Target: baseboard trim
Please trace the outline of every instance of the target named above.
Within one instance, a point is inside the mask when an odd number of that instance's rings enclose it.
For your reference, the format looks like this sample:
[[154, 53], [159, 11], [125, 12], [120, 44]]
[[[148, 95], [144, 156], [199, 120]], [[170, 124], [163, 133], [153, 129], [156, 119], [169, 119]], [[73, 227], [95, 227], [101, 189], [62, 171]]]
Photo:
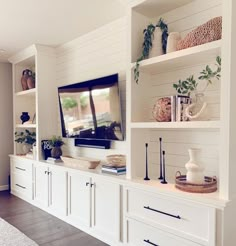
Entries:
[[10, 190], [9, 189], [9, 185], [2, 185], [4, 186], [0, 186], [0, 191]]

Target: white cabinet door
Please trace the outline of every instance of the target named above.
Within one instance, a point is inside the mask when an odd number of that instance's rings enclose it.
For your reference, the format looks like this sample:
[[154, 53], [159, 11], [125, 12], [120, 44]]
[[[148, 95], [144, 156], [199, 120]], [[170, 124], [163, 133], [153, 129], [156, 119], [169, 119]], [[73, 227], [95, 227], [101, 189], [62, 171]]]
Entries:
[[88, 227], [92, 226], [91, 225], [91, 189], [90, 185], [91, 183], [91, 179], [89, 176], [81, 174], [77, 172], [69, 172], [68, 177], [69, 192], [68, 196], [69, 200], [69, 204], [68, 215], [71, 221], [76, 224]]
[[59, 215], [64, 215], [64, 217], [67, 213], [67, 172], [63, 169], [53, 167], [49, 167], [49, 204], [50, 208], [53, 212]]
[[120, 209], [120, 185], [112, 182], [108, 180], [104, 180], [104, 178], [97, 177], [92, 179], [92, 188], [93, 186], [92, 193], [93, 191], [92, 200], [93, 204], [92, 208], [93, 208], [92, 212], [93, 216], [92, 215], [93, 220], [92, 220], [95, 231], [106, 238], [107, 238], [112, 242], [117, 243], [120, 239], [120, 222], [121, 218]]
[[38, 204], [39, 206], [48, 207], [49, 205], [49, 191], [48, 187], [49, 183], [49, 176], [48, 167], [39, 163], [37, 163], [34, 167], [34, 199]]

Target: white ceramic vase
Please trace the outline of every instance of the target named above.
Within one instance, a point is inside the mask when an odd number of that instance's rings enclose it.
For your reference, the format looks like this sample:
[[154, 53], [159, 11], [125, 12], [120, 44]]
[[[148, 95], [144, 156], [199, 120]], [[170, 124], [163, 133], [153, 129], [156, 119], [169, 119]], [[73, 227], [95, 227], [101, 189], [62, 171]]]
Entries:
[[193, 183], [195, 184], [199, 184], [204, 183], [204, 174], [203, 172], [204, 170], [205, 169], [199, 166], [198, 157], [201, 150], [196, 148], [192, 148], [188, 150], [190, 158], [190, 159], [186, 164], [185, 166], [187, 170], [186, 178], [187, 182]]
[[167, 44], [167, 53], [168, 53], [172, 52], [177, 51], [177, 45], [178, 43], [181, 39], [180, 33], [178, 32], [171, 32], [168, 37]]
[[150, 58], [162, 55], [165, 53], [163, 53], [162, 44], [162, 32], [160, 28], [158, 27], [157, 26], [154, 32], [154, 35], [152, 43], [152, 47], [149, 54], [149, 58]]
[[31, 148], [32, 148], [32, 145], [28, 144], [23, 144], [22, 149], [24, 154], [25, 154], [29, 153]]

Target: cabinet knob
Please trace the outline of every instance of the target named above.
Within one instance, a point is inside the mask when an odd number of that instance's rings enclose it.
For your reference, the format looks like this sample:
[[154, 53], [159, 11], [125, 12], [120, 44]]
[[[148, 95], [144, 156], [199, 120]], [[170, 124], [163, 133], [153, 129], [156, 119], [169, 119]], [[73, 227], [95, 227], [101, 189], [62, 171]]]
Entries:
[[90, 186], [91, 187], [95, 186], [95, 183], [91, 183]]
[[86, 182], [86, 186], [87, 186], [91, 183], [88, 182]]
[[45, 171], [45, 174], [48, 174], [48, 171]]

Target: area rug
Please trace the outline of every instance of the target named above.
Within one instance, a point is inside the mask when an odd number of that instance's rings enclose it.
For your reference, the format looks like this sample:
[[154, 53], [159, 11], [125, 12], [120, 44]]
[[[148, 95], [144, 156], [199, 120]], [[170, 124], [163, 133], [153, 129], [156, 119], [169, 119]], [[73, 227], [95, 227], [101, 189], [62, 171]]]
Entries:
[[0, 246], [37, 246], [37, 244], [17, 229], [11, 225], [7, 222], [0, 218]]

